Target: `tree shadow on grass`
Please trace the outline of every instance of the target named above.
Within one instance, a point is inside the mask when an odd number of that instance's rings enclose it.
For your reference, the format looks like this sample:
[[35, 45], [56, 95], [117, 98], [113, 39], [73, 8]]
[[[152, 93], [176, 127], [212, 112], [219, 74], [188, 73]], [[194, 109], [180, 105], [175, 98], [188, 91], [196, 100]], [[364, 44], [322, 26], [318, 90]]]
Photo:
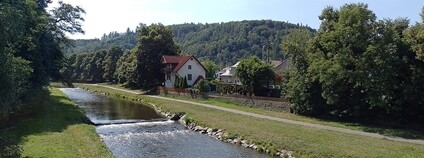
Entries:
[[19, 145], [26, 141], [27, 136], [44, 134], [50, 132], [61, 132], [71, 125], [78, 124], [89, 124], [91, 123], [83, 111], [74, 105], [63, 93], [53, 90], [52, 94], [45, 94], [29, 103], [28, 106], [31, 106], [33, 110], [32, 114], [20, 119], [10, 121], [3, 125], [0, 125], [0, 157], [21, 157], [22, 150]]
[[424, 140], [424, 130], [422, 126], [404, 125], [395, 124], [391, 125], [388, 125], [388, 123], [376, 123], [362, 122], [358, 121], [356, 122], [339, 120], [335, 119], [321, 118], [317, 118], [318, 120], [325, 121], [336, 122], [344, 125], [347, 126], [353, 127], [361, 131], [372, 133], [377, 133], [385, 136], [392, 137], [396, 137], [408, 139], [419, 139]]

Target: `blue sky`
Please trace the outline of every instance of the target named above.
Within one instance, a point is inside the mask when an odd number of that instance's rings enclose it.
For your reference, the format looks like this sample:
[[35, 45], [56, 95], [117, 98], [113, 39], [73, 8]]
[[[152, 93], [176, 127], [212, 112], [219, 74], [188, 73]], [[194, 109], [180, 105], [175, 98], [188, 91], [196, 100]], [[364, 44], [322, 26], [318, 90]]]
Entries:
[[[63, 0], [64, 2], [83, 7], [86, 10], [85, 21], [82, 28], [86, 31], [86, 35], [70, 35], [71, 38], [99, 38], [105, 33], [113, 31], [124, 32], [129, 26], [132, 30], [140, 23], [150, 24], [153, 23], [161, 23], [166, 25], [175, 24], [179, 24], [187, 22], [202, 23], [226, 22], [230, 21], [253, 20], [268, 19], [282, 21], [287, 21], [293, 23], [301, 23], [315, 28], [319, 28], [320, 22], [318, 18], [323, 8], [330, 6], [337, 8], [346, 3], [367, 3], [370, 9], [377, 15], [378, 19], [404, 17], [409, 19], [414, 23], [421, 20], [419, 14], [424, 4], [424, 0], [118, 0]], [[49, 7], [55, 7], [57, 4], [53, 4]]]

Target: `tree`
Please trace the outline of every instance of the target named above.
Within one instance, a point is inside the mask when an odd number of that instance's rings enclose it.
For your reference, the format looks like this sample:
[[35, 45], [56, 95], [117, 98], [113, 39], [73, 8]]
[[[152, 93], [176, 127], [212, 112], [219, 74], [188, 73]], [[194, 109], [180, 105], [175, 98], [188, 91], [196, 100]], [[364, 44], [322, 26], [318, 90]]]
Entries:
[[73, 34], [80, 33], [84, 33], [84, 31], [81, 26], [81, 22], [84, 21], [83, 14], [85, 14], [86, 13], [84, 9], [78, 6], [75, 7], [69, 4], [59, 1], [59, 7], [55, 7], [51, 12], [52, 16], [51, 22], [52, 20], [52, 30], [57, 40], [60, 44], [64, 44], [65, 46], [70, 44], [70, 42], [66, 36], [66, 33]]
[[243, 85], [244, 89], [248, 91], [248, 92], [252, 92], [256, 94], [259, 94], [261, 89], [266, 85], [270, 83], [274, 78], [274, 73], [270, 64], [268, 64], [262, 61], [258, 58], [254, 56], [252, 56], [248, 58], [240, 61], [236, 71], [236, 76], [240, 78], [240, 80]]
[[181, 83], [182, 87], [183, 88], [188, 88], [187, 77], [185, 76], [182, 81], [182, 85]]
[[104, 71], [103, 78], [108, 81], [111, 82], [116, 82], [116, 76], [114, 75], [117, 67], [117, 63], [119, 59], [123, 54], [123, 52], [120, 47], [114, 46], [115, 47], [111, 47], [106, 55], [106, 56], [103, 63], [103, 67], [102, 67]]
[[313, 36], [309, 31], [301, 29], [294, 29], [284, 38], [280, 46], [283, 51], [283, 55], [287, 57], [291, 60], [293, 66], [289, 70], [285, 72], [284, 76], [283, 91], [283, 95], [291, 102], [291, 107], [295, 113], [305, 115], [318, 115], [325, 112], [325, 106], [322, 106], [325, 102], [321, 96], [321, 90], [319, 82], [313, 79], [308, 71], [310, 60], [308, 57], [310, 54], [311, 45], [310, 41], [312, 40]]
[[[0, 121], [7, 120], [8, 114], [13, 111], [17, 111], [17, 107], [35, 97], [42, 94], [51, 79], [56, 79], [61, 78], [60, 70], [63, 65], [63, 55], [61, 47], [63, 43], [60, 41], [65, 41], [66, 37], [56, 34], [70, 32], [69, 28], [81, 30], [80, 26], [57, 27], [61, 25], [55, 22], [56, 15], [50, 14], [45, 9], [51, 0], [35, 0], [23, 1], [3, 0], [0, 5], [0, 68], [0, 79], [2, 90], [0, 90], [0, 112], [1, 116]], [[71, 15], [75, 15], [82, 11], [81, 7], [79, 10], [73, 10], [63, 11]], [[69, 22], [78, 22], [83, 19], [77, 19], [73, 16], [66, 16]], [[73, 8], [69, 4], [68, 8]]]
[[206, 71], [206, 79], [209, 80], [213, 80], [216, 72], [217, 71], [220, 69], [218, 67], [213, 61], [209, 60], [204, 60], [206, 61], [202, 62], [202, 65], [205, 67]]
[[424, 40], [424, 8], [423, 6], [421, 14], [422, 22], [417, 24], [413, 26], [409, 29], [405, 31], [405, 40], [411, 45], [412, 49], [416, 54], [417, 55], [417, 59], [424, 61], [424, 44], [423, 46]]
[[152, 88], [158, 85], [164, 81], [164, 74], [160, 70], [162, 67], [160, 60], [162, 55], [176, 55], [180, 52], [179, 47], [175, 44], [173, 39], [171, 30], [163, 25], [161, 24], [153, 24], [147, 27], [140, 27], [138, 30], [139, 35], [138, 39], [139, 39], [136, 52], [137, 52], [137, 88], [147, 89]]
[[[373, 12], [369, 10], [365, 4], [349, 4], [342, 6], [339, 10], [329, 7], [324, 9], [320, 17], [322, 21], [320, 29], [312, 39], [307, 40], [305, 33], [292, 36], [288, 35], [281, 47], [293, 60], [294, 65], [286, 77], [285, 94], [292, 104], [292, 108], [296, 113], [310, 115], [321, 115], [365, 121], [382, 120], [406, 123], [424, 120], [424, 107], [420, 106], [424, 104], [423, 94], [424, 86], [417, 83], [424, 83], [424, 76], [422, 72], [424, 68], [424, 62], [420, 60], [419, 49], [414, 49], [414, 45], [421, 42], [414, 36], [415, 26], [408, 29], [409, 20], [403, 19], [377, 21]], [[301, 45], [306, 45], [305, 49]]]
[[309, 65], [308, 64], [307, 57], [308, 41], [312, 39], [313, 35], [309, 30], [301, 29], [292, 29], [289, 34], [285, 36], [280, 46], [283, 51], [283, 55], [289, 57], [295, 67], [297, 71], [304, 72], [305, 72], [307, 68]]
[[137, 69], [136, 50], [134, 49], [129, 52], [123, 55], [117, 62], [117, 66], [114, 77], [115, 76], [117, 77], [118, 83], [123, 83], [124, 85], [125, 86], [131, 88], [137, 87], [137, 81], [138, 83], [137, 74]]

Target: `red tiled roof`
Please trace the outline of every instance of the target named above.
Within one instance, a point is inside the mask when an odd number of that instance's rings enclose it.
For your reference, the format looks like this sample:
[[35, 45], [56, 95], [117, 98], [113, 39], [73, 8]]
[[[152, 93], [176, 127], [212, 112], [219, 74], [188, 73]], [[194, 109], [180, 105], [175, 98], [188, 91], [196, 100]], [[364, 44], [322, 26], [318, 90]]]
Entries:
[[174, 56], [164, 55], [161, 60], [162, 64], [177, 64], [177, 65], [173, 70], [174, 74], [175, 73], [188, 61], [192, 58], [196, 60], [203, 68], [206, 71], [205, 67], [192, 55], [188, 56]]
[[177, 72], [187, 61], [191, 59], [191, 57], [195, 58], [192, 56], [182, 56], [181, 59], [178, 64], [174, 69], [173, 72]]

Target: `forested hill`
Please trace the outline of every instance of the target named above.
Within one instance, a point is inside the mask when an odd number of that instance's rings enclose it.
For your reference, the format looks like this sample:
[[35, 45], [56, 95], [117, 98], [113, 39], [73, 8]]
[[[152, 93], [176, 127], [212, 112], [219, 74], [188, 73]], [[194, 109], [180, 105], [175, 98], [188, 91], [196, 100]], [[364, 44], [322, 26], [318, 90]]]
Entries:
[[[283, 37], [288, 34], [290, 29], [297, 28], [305, 28], [311, 31], [316, 31], [308, 27], [279, 21], [263, 20], [253, 20], [251, 21], [245, 21], [221, 23], [203, 24], [185, 23], [187, 24], [170, 25], [176, 43], [180, 45], [183, 54], [192, 54], [201, 59], [209, 59], [221, 65], [233, 64], [246, 56], [255, 55], [261, 58], [265, 58], [269, 49], [270, 59], [283, 59], [279, 45]], [[101, 39], [83, 40], [75, 40], [75, 48], [71, 48], [66, 51], [69, 53], [75, 53], [92, 52], [103, 49], [107, 49], [114, 45], [120, 46], [124, 50], [129, 50], [137, 44], [136, 33], [128, 29], [125, 33], [121, 33], [113, 32], [103, 36]]]

